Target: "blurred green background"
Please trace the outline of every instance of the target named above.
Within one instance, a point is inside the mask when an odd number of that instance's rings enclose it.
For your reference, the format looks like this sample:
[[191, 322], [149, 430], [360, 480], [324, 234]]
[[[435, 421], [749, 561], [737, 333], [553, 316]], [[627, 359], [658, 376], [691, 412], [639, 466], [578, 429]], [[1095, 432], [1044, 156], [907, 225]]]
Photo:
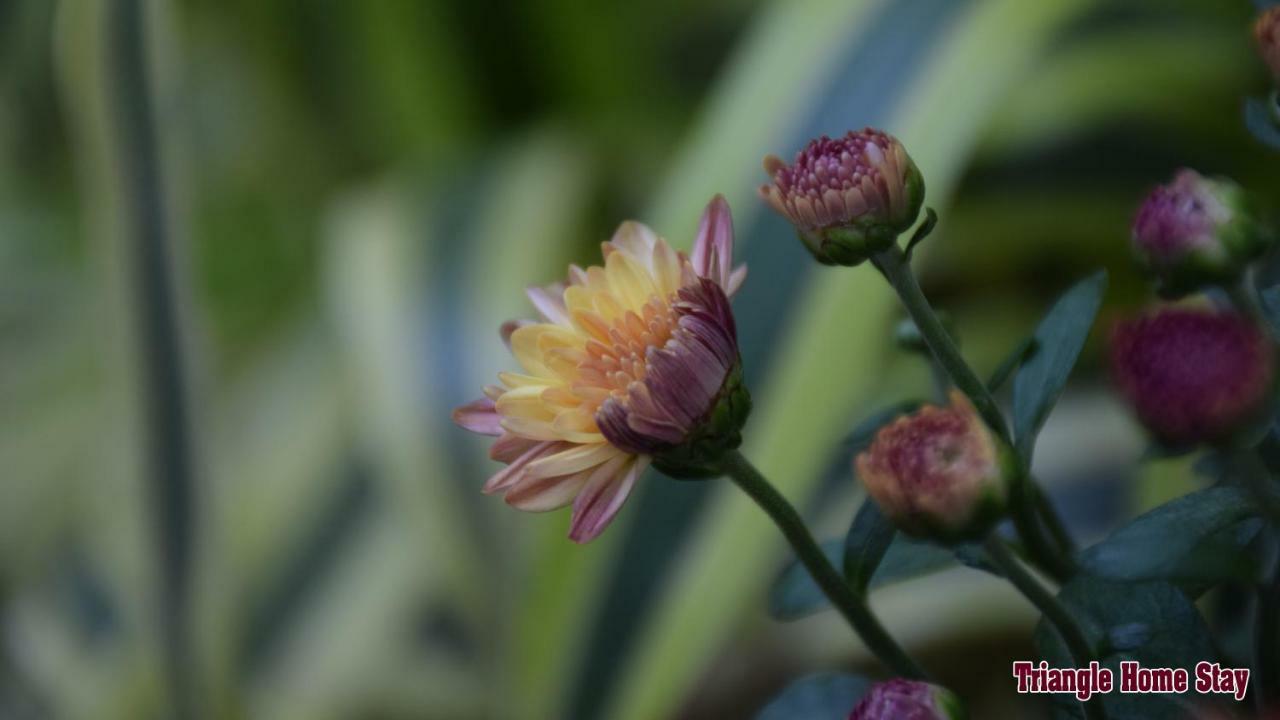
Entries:
[[[762, 514], [722, 483], [677, 483], [651, 473], [606, 536], [584, 548], [566, 541], [567, 514], [523, 515], [478, 492], [491, 469], [482, 442], [451, 425], [447, 414], [510, 363], [496, 333], [502, 320], [530, 314], [522, 288], [556, 279], [569, 262], [591, 263], [618, 221], [636, 217], [687, 249], [703, 205], [717, 191], [729, 197], [750, 278], [734, 305], [755, 403], [745, 450], [827, 536], [839, 536], [858, 503], [842, 438], [877, 407], [930, 392], [927, 370], [887, 342], [898, 312], [870, 270], [820, 270], [754, 195], [766, 152], [788, 156], [810, 136], [877, 124], [900, 137], [923, 170], [942, 223], [919, 257], [926, 292], [955, 318], [966, 352], [981, 371], [992, 369], [1056, 294], [1099, 265], [1113, 273], [1101, 326], [1148, 297], [1126, 254], [1127, 222], [1144, 191], [1184, 165], [1228, 175], [1274, 198], [1274, 158], [1244, 131], [1239, 104], [1268, 85], [1250, 44], [1248, 0], [658, 0], [650, 3], [276, 0], [0, 0], [0, 717], [7, 718], [481, 718], [748, 718], [791, 679], [812, 671], [877, 667], [833, 612], [783, 625], [764, 614], [766, 587], [787, 556]], [[881, 591], [872, 601], [889, 626], [984, 717], [1033, 716], [1010, 692], [1009, 661], [1030, 656], [1031, 609], [1007, 587], [969, 570], [952, 570]], [[1191, 484], [1185, 462], [1162, 462], [1130, 477], [1144, 442], [1106, 390], [1099, 329], [1040, 445], [1037, 469], [1084, 538]]]

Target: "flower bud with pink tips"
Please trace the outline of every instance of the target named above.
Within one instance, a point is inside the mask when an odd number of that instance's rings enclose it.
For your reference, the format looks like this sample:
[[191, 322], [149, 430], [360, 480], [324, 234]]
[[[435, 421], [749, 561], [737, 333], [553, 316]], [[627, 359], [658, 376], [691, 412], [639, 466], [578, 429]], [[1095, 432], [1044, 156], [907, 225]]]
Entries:
[[965, 396], [953, 389], [948, 407], [926, 406], [912, 414], [902, 416], [879, 431], [870, 447], [855, 459], [856, 473], [883, 513], [907, 534], [949, 543], [983, 538], [1004, 514], [1017, 465], [1010, 448], [990, 431]]
[[500, 384], [485, 387], [485, 397], [456, 409], [453, 420], [464, 428], [496, 437], [489, 456], [506, 465], [483, 486], [486, 493], [502, 493], [509, 504], [528, 511], [546, 511], [573, 504], [570, 538], [582, 543], [597, 537], [614, 518], [644, 469], [651, 464], [676, 477], [702, 477], [718, 474], [720, 455], [736, 447], [751, 404], [742, 379], [735, 324], [728, 300], [745, 278], [745, 267], [732, 268], [734, 237], [730, 210], [722, 196], [715, 197], [705, 211], [691, 257], [675, 250], [643, 224], [626, 221], [603, 247], [603, 266], [571, 267], [567, 282], [527, 291], [542, 321], [504, 324], [503, 334], [522, 371], [499, 374]]
[[1238, 279], [1249, 262], [1256, 258], [1273, 244], [1274, 236], [1266, 225], [1259, 221], [1244, 190], [1230, 179], [1205, 177], [1188, 168], [1178, 172], [1170, 184], [1155, 188], [1141, 205], [1132, 225], [1132, 246], [1138, 260], [1155, 280], [1162, 296], [1177, 297], [1209, 285], [1232, 283]]
[[1141, 421], [1158, 440], [1172, 447], [1228, 442], [1264, 420], [1273, 394], [1275, 375], [1275, 352], [1271, 341], [1253, 319], [1237, 312], [1188, 307], [1168, 307], [1150, 312], [1116, 325], [1111, 335], [1111, 364], [1114, 381]]
[[888, 249], [898, 237], [915, 223], [923, 203], [925, 190], [923, 176], [898, 140], [879, 130], [868, 128], [834, 139], [824, 136], [812, 141], [796, 155], [791, 166], [772, 154], [764, 159], [764, 166], [772, 182], [759, 188], [759, 194], [773, 209], [787, 218], [796, 229], [802, 241], [816, 259], [825, 264], [851, 266], [860, 264], [873, 254]]
[[944, 687], [920, 681], [895, 678], [872, 686], [850, 714], [848, 720], [962, 720], [967, 717], [959, 698]]

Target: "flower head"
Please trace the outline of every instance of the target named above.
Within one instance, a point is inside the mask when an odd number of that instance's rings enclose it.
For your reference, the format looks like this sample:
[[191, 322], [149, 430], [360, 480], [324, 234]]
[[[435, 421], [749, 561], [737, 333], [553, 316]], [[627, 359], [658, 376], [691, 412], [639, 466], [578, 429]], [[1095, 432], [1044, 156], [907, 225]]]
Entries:
[[992, 434], [964, 395], [953, 389], [948, 407], [926, 406], [913, 414], [902, 416], [879, 431], [869, 449], [856, 458], [856, 471], [871, 497], [877, 502], [884, 514], [907, 533], [948, 542], [982, 537], [1003, 513], [1013, 473], [1011, 453], [1005, 444]]
[[1274, 352], [1271, 343], [1256, 323], [1240, 313], [1181, 307], [1160, 309], [1116, 325], [1111, 335], [1111, 363], [1114, 380], [1142, 422], [1159, 440], [1174, 446], [1224, 441], [1259, 419], [1273, 388]]
[[1163, 295], [1178, 296], [1209, 284], [1233, 281], [1249, 261], [1255, 258], [1272, 243], [1271, 234], [1253, 216], [1243, 189], [1230, 180], [1204, 177], [1192, 170], [1184, 169], [1177, 173], [1172, 183], [1155, 188], [1141, 205], [1132, 226], [1132, 243], [1137, 258], [1156, 279]]
[[728, 204], [719, 195], [707, 206], [691, 258], [675, 250], [641, 223], [623, 222], [611, 240], [603, 244], [604, 265], [587, 268], [571, 267], [567, 283], [527, 291], [542, 321], [507, 323], [502, 332], [523, 372], [500, 373], [500, 384], [485, 387], [485, 397], [455, 410], [454, 421], [471, 431], [497, 436], [489, 456], [507, 465], [483, 486], [486, 493], [502, 492], [508, 503], [523, 510], [546, 511], [573, 504], [570, 538], [581, 543], [596, 537], [615, 516], [642, 471], [651, 463], [672, 474], [688, 476], [712, 473], [719, 454], [736, 446], [751, 402], [742, 384], [735, 327], [728, 299], [745, 278], [745, 267], [732, 268], [733, 230]]
[[1276, 80], [1280, 82], [1280, 6], [1273, 6], [1260, 14], [1255, 22], [1254, 29], [1254, 37], [1260, 54]]
[[826, 136], [813, 140], [797, 154], [791, 166], [772, 154], [764, 159], [764, 167], [773, 182], [759, 188], [760, 197], [795, 226], [804, 244], [821, 263], [837, 265], [857, 265], [874, 253], [886, 249], [915, 222], [925, 197], [923, 177], [899, 141], [884, 132], [868, 128], [833, 140]]
[[965, 714], [959, 699], [945, 688], [925, 682], [895, 678], [872, 686], [849, 716], [848, 720], [961, 720]]

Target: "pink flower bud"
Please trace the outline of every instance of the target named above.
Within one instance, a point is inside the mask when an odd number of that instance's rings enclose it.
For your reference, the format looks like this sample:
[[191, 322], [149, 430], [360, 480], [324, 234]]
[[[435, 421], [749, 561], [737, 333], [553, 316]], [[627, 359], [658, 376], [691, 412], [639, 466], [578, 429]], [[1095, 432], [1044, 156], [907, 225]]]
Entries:
[[1177, 297], [1207, 285], [1231, 282], [1238, 278], [1244, 267], [1272, 244], [1273, 238], [1269, 230], [1254, 217], [1243, 189], [1233, 182], [1222, 178], [1207, 178], [1188, 168], [1177, 173], [1172, 183], [1155, 188], [1140, 207], [1132, 226], [1132, 245], [1138, 260], [1155, 279], [1162, 294]]
[[870, 448], [856, 458], [856, 470], [871, 497], [879, 504], [881, 511], [906, 533], [947, 542], [981, 538], [1003, 514], [1016, 467], [1010, 449], [989, 431], [964, 394], [953, 390], [948, 407], [926, 406], [912, 415], [904, 415], [880, 430]]
[[1273, 6], [1258, 16], [1254, 26], [1254, 36], [1259, 53], [1276, 80], [1280, 82], [1280, 6]]
[[847, 720], [960, 720], [966, 716], [959, 699], [946, 688], [924, 682], [897, 678], [882, 682], [873, 686], [853, 710]]
[[1111, 336], [1111, 363], [1114, 380], [1142, 423], [1161, 441], [1176, 446], [1225, 441], [1262, 418], [1272, 394], [1274, 374], [1274, 351], [1271, 343], [1255, 322], [1240, 313], [1180, 307], [1161, 308], [1115, 326]]
[[884, 132], [869, 128], [833, 140], [825, 135], [813, 141], [797, 154], [792, 165], [786, 165], [778, 156], [765, 157], [764, 166], [773, 183], [759, 188], [760, 197], [795, 226], [803, 243], [821, 263], [836, 265], [856, 265], [893, 244], [898, 236], [913, 225], [922, 206], [924, 195], [923, 177], [899, 141]]

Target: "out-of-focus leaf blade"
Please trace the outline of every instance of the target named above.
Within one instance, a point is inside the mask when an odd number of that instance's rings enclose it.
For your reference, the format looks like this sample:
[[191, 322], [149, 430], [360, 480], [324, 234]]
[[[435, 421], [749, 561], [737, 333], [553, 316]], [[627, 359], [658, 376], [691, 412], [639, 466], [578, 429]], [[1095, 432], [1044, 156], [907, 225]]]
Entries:
[[1036, 352], [1024, 361], [1014, 378], [1013, 397], [1015, 442], [1023, 458], [1030, 458], [1037, 433], [1063, 390], [1096, 317], [1107, 282], [1106, 271], [1100, 271], [1074, 286], [1063, 295], [1044, 317], [1034, 333]]
[[756, 720], [792, 720], [846, 717], [873, 683], [865, 677], [839, 673], [821, 673], [803, 677], [791, 683], [756, 716]]

